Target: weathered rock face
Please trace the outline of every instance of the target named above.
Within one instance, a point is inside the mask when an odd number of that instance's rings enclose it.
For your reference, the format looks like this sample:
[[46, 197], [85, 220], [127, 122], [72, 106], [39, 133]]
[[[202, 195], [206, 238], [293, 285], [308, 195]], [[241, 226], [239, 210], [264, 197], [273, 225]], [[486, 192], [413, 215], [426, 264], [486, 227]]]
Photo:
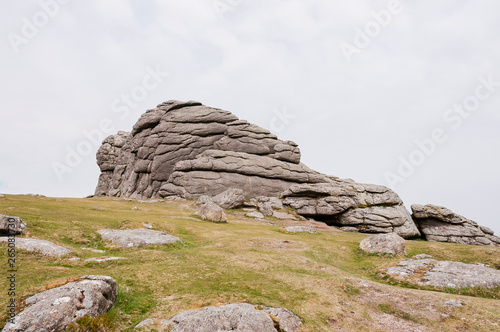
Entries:
[[[282, 141], [268, 131], [239, 119], [229, 112], [204, 106], [197, 102], [168, 101], [142, 115], [130, 134], [122, 132], [107, 138], [98, 152], [97, 159], [102, 172], [95, 195], [102, 195], [136, 197], [140, 198], [181, 194], [193, 197], [203, 194], [217, 195], [230, 187], [238, 187], [238, 183], [245, 184], [253, 183], [257, 185], [262, 184], [267, 188], [273, 188], [273, 184], [287, 181], [296, 182], [288, 171], [290, 169], [302, 176], [299, 181], [307, 182], [308, 174], [318, 174], [300, 165], [300, 151], [295, 143]], [[275, 193], [286, 188], [286, 184], [281, 184], [278, 189], [274, 189]], [[240, 187], [248, 191], [252, 186]], [[212, 151], [200, 155], [207, 150]], [[265, 173], [259, 174], [262, 169]]]
[[[395, 232], [406, 238], [419, 236], [419, 232], [398, 196], [390, 189], [380, 186], [359, 184], [351, 180], [341, 180], [324, 175], [310, 169], [300, 162], [301, 155], [298, 146], [293, 142], [280, 140], [269, 131], [239, 119], [229, 112], [205, 106], [197, 102], [168, 101], [142, 115], [130, 134], [121, 132], [106, 139], [97, 154], [97, 160], [102, 172], [95, 194], [139, 198], [164, 197], [177, 195], [186, 198], [198, 198], [203, 195], [216, 196], [231, 188], [238, 188], [242, 197], [247, 198], [284, 196], [285, 204], [297, 209], [299, 214], [323, 220], [331, 224], [341, 226], [352, 226], [364, 232], [383, 233]], [[272, 205], [259, 201], [259, 207], [264, 214], [273, 216]]]
[[479, 245], [500, 245], [500, 237], [494, 235], [493, 231], [486, 227], [480, 226], [475, 222], [455, 213], [444, 207], [429, 205], [417, 205], [412, 205], [413, 217], [416, 223], [421, 230], [426, 240], [440, 242], [450, 242], [462, 244]]
[[62, 286], [42, 292], [26, 299], [27, 308], [25, 309], [14, 318], [14, 323], [7, 323], [3, 330], [5, 332], [34, 332], [65, 331], [68, 326], [85, 316], [96, 317], [100, 316], [108, 312], [115, 302], [118, 292], [118, 288], [114, 279], [104, 276], [84, 276], [81, 281], [72, 282]]

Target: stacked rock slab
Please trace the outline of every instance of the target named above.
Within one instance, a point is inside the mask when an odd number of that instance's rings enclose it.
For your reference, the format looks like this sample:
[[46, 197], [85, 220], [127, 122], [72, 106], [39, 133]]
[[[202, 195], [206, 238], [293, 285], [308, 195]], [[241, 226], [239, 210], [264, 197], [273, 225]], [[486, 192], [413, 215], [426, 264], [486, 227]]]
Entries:
[[241, 189], [244, 198], [277, 197], [282, 194], [287, 204], [297, 209], [300, 215], [318, 217], [334, 225], [353, 226], [364, 232], [379, 233], [396, 232], [405, 238], [419, 236], [418, 231], [399, 197], [389, 189], [381, 186], [359, 184], [353, 181], [332, 178], [310, 169], [300, 162], [301, 152], [294, 142], [280, 140], [267, 130], [239, 119], [230, 112], [205, 106], [198, 102], [168, 101], [143, 114], [130, 133], [121, 132], [106, 139], [97, 154], [97, 160], [102, 172], [95, 194], [97, 196], [105, 195], [138, 198], [181, 196], [185, 198], [197, 198], [203, 195], [215, 196], [231, 188]]
[[420, 205], [416, 204], [411, 206], [413, 213], [413, 218], [423, 234], [426, 240], [440, 242], [449, 242], [461, 244], [480, 245], [500, 245], [500, 237], [494, 235], [493, 231], [486, 227], [478, 225], [477, 223], [453, 212], [447, 208], [433, 205]]
[[402, 201], [395, 192], [384, 186], [357, 183], [351, 180], [344, 180], [333, 177], [329, 177], [328, 183], [314, 184], [299, 184], [291, 186], [288, 190], [282, 193], [284, 204], [293, 207], [301, 215], [321, 220], [329, 224], [344, 227], [354, 227], [362, 232], [371, 233], [396, 233], [404, 238], [411, 238], [421, 236], [409, 213], [404, 206]]

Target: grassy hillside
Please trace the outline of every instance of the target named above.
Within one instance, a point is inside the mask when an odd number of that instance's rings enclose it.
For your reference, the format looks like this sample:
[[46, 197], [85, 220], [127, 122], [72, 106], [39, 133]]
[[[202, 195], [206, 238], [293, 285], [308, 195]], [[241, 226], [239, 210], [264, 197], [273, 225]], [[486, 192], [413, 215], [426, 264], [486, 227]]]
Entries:
[[[182, 311], [205, 306], [246, 301], [253, 304], [288, 308], [304, 321], [301, 331], [397, 331], [401, 330], [412, 331], [498, 331], [500, 319], [500, 290], [467, 289], [462, 291], [422, 289], [400, 283], [384, 275], [380, 270], [402, 259], [388, 256], [366, 255], [358, 250], [359, 242], [368, 235], [340, 232], [333, 228], [314, 234], [287, 234], [282, 227], [287, 223], [273, 218], [260, 222], [245, 217], [242, 210], [228, 211], [229, 224], [216, 224], [200, 220], [193, 214], [197, 209], [192, 201], [145, 203], [115, 198], [63, 199], [6, 195], [0, 202], [0, 213], [22, 217], [30, 229], [23, 236], [48, 240], [71, 249], [72, 253], [61, 258], [51, 258], [21, 250], [18, 254], [18, 291], [26, 297], [84, 275], [92, 274], [112, 276], [118, 283], [120, 292], [116, 305], [100, 324], [112, 326], [111, 331], [132, 331], [135, 325], [146, 318], [169, 318]], [[441, 260], [453, 260], [469, 263], [481, 262], [500, 269], [500, 248], [460, 245], [419, 241], [407, 241], [408, 256], [425, 253]], [[141, 229], [143, 223], [152, 224], [154, 228], [181, 237], [183, 244], [134, 248], [120, 248], [102, 240], [96, 231], [100, 229]], [[5, 314], [7, 300], [7, 280], [2, 276], [0, 283], [0, 303]], [[126, 257], [126, 260], [98, 263], [84, 263], [88, 257]], [[0, 246], [1, 269], [7, 270], [6, 244]], [[452, 308], [443, 305], [448, 299], [462, 299], [464, 307]], [[69, 261], [73, 257], [80, 257], [81, 261]]]

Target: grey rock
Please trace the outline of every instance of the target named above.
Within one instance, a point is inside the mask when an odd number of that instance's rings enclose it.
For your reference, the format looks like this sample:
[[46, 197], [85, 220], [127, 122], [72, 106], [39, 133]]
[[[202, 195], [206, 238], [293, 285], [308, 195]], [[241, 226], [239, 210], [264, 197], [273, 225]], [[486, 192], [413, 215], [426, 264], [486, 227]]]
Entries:
[[84, 262], [96, 262], [98, 263], [112, 261], [119, 260], [123, 260], [127, 258], [123, 257], [110, 257], [108, 258], [90, 258], [85, 260]]
[[398, 266], [386, 268], [388, 273], [405, 277], [414, 275], [417, 270], [421, 273], [425, 273], [418, 283], [422, 285], [449, 288], [456, 288], [477, 287], [494, 288], [500, 286], [500, 271], [487, 267], [481, 264], [467, 264], [459, 262], [445, 261], [438, 261], [431, 259], [408, 259], [398, 263]]
[[152, 225], [143, 223], [143, 225], [142, 223], [143, 227], [147, 228], [148, 229], [153, 229], [153, 226]]
[[118, 288], [114, 279], [106, 276], [84, 276], [78, 281], [72, 282], [59, 287], [42, 292], [26, 299], [26, 303], [27, 307], [15, 317], [14, 324], [10, 323], [6, 324], [3, 330], [5, 332], [38, 332], [65, 331], [68, 326], [85, 316], [96, 317], [100, 316], [109, 311], [114, 304], [118, 293]]
[[27, 227], [27, 225], [18, 217], [8, 216], [1, 214], [0, 215], [0, 235], [18, 235], [22, 233]]
[[285, 228], [285, 230], [288, 232], [294, 233], [305, 232], [313, 234], [319, 233], [318, 232], [315, 228], [303, 226], [290, 226]]
[[0, 199], [4, 198], [6, 197], [2, 194], [0, 194]]
[[122, 230], [107, 229], [96, 231], [101, 235], [104, 240], [111, 241], [121, 247], [131, 247], [151, 245], [160, 245], [181, 242], [180, 238], [164, 233], [164, 232], [146, 229]]
[[245, 197], [243, 194], [243, 189], [231, 188], [213, 197], [212, 201], [221, 207], [227, 209], [233, 209], [239, 207], [243, 205], [245, 201]]
[[419, 260], [423, 259], [432, 258], [432, 256], [431, 255], [423, 254], [419, 254], [417, 255], [416, 255], [412, 258]]
[[268, 308], [264, 308], [260, 310], [249, 304], [242, 303], [240, 304], [231, 304], [218, 307], [207, 307], [200, 310], [191, 310], [182, 313], [165, 322], [163, 326], [169, 326], [171, 332], [209, 332], [222, 331], [249, 332], [278, 332], [270, 315], [272, 315], [279, 320], [278, 324], [281, 331], [290, 332], [296, 332], [300, 324], [300, 320], [290, 312], [284, 309]]
[[429, 241], [444, 242], [449, 242], [461, 244], [476, 245], [500, 245], [500, 237], [495, 236], [492, 230], [486, 227], [478, 225], [476, 222], [459, 215], [444, 207], [432, 205], [420, 205], [416, 204], [411, 206], [413, 213], [413, 218], [420, 228], [425, 239]]
[[[62, 256], [70, 253], [70, 250], [61, 246], [55, 244], [51, 242], [43, 240], [29, 238], [25, 238], [15, 237], [15, 244], [17, 248], [24, 249], [30, 251], [37, 251], [45, 255], [50, 256]], [[0, 242], [9, 242], [9, 237], [0, 237]]]
[[199, 211], [196, 212], [196, 215], [200, 216], [202, 219], [218, 223], [224, 223], [228, 221], [228, 219], [223, 209], [219, 206], [213, 202], [209, 201], [209, 202], [204, 204], [200, 207]]
[[368, 253], [382, 253], [398, 255], [406, 255], [405, 248], [405, 240], [397, 234], [393, 233], [387, 234], [379, 234], [370, 236], [361, 241], [360, 245], [360, 249]]
[[146, 319], [135, 326], [135, 329], [137, 329], [149, 326], [155, 323], [154, 319]]
[[423, 258], [425, 259], [406, 259], [405, 261], [399, 262], [396, 267], [391, 267], [387, 268], [388, 273], [391, 274], [403, 276], [409, 276], [414, 275], [417, 270], [422, 270], [428, 271], [430, 267], [432, 267], [437, 261], [433, 259]]
[[282, 308], [276, 308], [264, 307], [264, 311], [268, 314], [279, 319], [279, 327], [282, 332], [296, 332], [299, 328], [302, 323], [299, 317], [298, 317], [290, 311], [286, 309]]
[[467, 264], [459, 262], [443, 261], [438, 261], [433, 266], [422, 278], [421, 284], [440, 287], [453, 288], [479, 287], [492, 288], [500, 286], [500, 271], [477, 264]]
[[450, 307], [462, 307], [463, 305], [462, 301], [458, 300], [449, 300], [445, 301], [444, 305]]
[[255, 211], [253, 212], [247, 213], [246, 216], [249, 217], [257, 219], [263, 219], [265, 217], [262, 213]]

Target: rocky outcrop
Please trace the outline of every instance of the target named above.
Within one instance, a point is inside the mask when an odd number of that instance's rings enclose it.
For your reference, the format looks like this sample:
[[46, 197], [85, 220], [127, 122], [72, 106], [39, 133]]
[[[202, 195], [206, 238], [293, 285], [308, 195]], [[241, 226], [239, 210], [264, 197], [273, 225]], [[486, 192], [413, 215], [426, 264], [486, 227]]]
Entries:
[[3, 330], [5, 332], [17, 332], [66, 331], [66, 328], [84, 316], [97, 317], [102, 315], [109, 311], [114, 304], [118, 293], [118, 288], [114, 279], [106, 276], [84, 276], [77, 281], [66, 284], [62, 286], [45, 291], [26, 299], [26, 305], [28, 306], [13, 319], [14, 323], [10, 322], [6, 324]]
[[481, 287], [488, 288], [494, 288], [500, 286], [500, 271], [488, 267], [481, 264], [467, 264], [459, 262], [445, 261], [439, 261], [432, 259], [422, 259], [418, 260], [412, 259], [406, 259], [405, 261], [399, 262], [397, 266], [387, 268], [388, 273], [403, 279], [407, 279], [418, 273], [424, 275], [416, 281], [420, 285], [450, 288]]
[[[198, 102], [168, 101], [143, 114], [130, 133], [122, 132], [105, 139], [97, 154], [97, 161], [102, 171], [95, 194], [139, 198], [178, 196], [194, 199], [203, 195], [218, 196], [230, 188], [239, 188], [240, 196], [246, 199], [261, 197], [284, 197], [286, 204], [298, 210], [301, 215], [322, 220], [332, 225], [357, 227], [362, 232], [381, 233], [395, 232], [406, 238], [419, 236], [419, 232], [399, 197], [388, 188], [374, 185], [363, 185], [350, 180], [342, 180], [321, 174], [302, 164], [300, 150], [294, 142], [280, 140], [267, 130], [239, 119], [230, 112], [205, 106]], [[259, 200], [255, 202], [263, 214], [273, 216], [273, 201]]]
[[404, 206], [402, 201], [397, 194], [388, 188], [382, 186], [357, 183], [351, 180], [344, 180], [330, 177], [328, 183], [314, 184], [299, 184], [291, 186], [287, 191], [283, 192], [281, 196], [285, 198], [284, 204], [293, 207], [301, 215], [324, 221], [328, 224], [342, 227], [344, 226], [357, 228], [360, 232], [373, 233], [396, 233], [404, 238], [418, 237], [420, 234], [409, 213]]
[[461, 244], [478, 245], [500, 245], [500, 237], [494, 235], [493, 231], [486, 227], [478, 225], [477, 223], [453, 212], [447, 208], [433, 205], [418, 205], [416, 204], [411, 206], [413, 213], [413, 219], [420, 229], [426, 240], [440, 242], [449, 242]]
[[18, 217], [7, 216], [2, 214], [0, 214], [0, 235], [20, 235], [27, 227], [27, 225]]
[[[64, 247], [60, 246], [48, 241], [44, 240], [29, 238], [25, 238], [15, 237], [15, 247], [21, 249], [38, 252], [44, 255], [57, 257], [66, 255], [66, 254], [70, 253], [70, 250]], [[9, 237], [0, 237], [0, 242], [11, 242], [12, 240], [9, 241]]]
[[192, 310], [181, 313], [169, 320], [162, 323], [162, 326], [168, 326], [171, 332], [188, 332], [197, 331], [201, 332], [218, 331], [261, 332], [293, 332], [297, 331], [301, 324], [300, 319], [288, 310], [281, 308], [269, 308], [265, 307], [257, 308], [250, 304], [242, 303], [240, 304], [232, 304], [216, 307], [206, 307], [200, 310]]
[[108, 229], [96, 231], [101, 235], [104, 240], [111, 241], [121, 247], [131, 247], [153, 245], [161, 245], [181, 242], [180, 238], [164, 233], [164, 232], [147, 229], [123, 230]]
[[402, 255], [402, 256], [406, 255], [405, 248], [405, 240], [401, 237], [394, 233], [389, 234], [379, 234], [368, 237], [361, 241], [360, 245], [360, 249], [368, 253], [372, 254], [376, 254], [380, 253], [385, 254]]

